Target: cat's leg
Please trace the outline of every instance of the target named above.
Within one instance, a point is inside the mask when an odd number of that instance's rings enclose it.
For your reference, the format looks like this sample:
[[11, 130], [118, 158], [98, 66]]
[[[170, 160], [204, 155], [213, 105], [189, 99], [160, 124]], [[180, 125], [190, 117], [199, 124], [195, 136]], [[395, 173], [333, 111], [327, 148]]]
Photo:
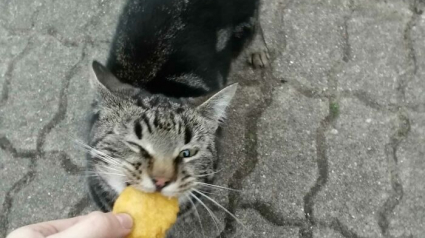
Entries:
[[254, 18], [255, 20], [254, 25], [254, 29], [255, 29], [252, 41], [251, 41], [247, 47], [246, 51], [246, 57], [248, 61], [248, 63], [254, 67], [255, 68], [265, 68], [269, 65], [269, 61], [270, 57], [269, 54], [268, 49], [265, 43], [264, 34], [261, 25], [259, 15], [259, 11], [257, 10]]
[[240, 23], [233, 27], [233, 30], [231, 40], [231, 45], [233, 58], [234, 58], [238, 57], [243, 50], [249, 45], [254, 38], [256, 30], [256, 17], [251, 17]]
[[269, 64], [269, 53], [267, 48], [264, 42], [262, 29], [259, 21], [258, 14], [255, 14], [255, 16], [250, 18], [246, 21], [238, 25], [234, 28], [233, 39], [233, 51], [237, 53], [236, 56], [245, 48], [244, 53], [247, 60], [249, 64], [256, 68], [266, 68]]
[[269, 60], [270, 58], [268, 50], [264, 42], [263, 35], [263, 33], [260, 25], [258, 24], [256, 33], [253, 40], [250, 43], [247, 47], [246, 51], [246, 56], [248, 63], [254, 67], [255, 68], [265, 68], [269, 66]]

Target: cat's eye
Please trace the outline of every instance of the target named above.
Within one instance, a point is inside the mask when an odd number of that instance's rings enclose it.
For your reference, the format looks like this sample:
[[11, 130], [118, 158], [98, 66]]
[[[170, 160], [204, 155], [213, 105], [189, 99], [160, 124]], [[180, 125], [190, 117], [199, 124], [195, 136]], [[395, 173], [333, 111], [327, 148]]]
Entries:
[[192, 149], [184, 149], [186, 150], [182, 150], [179, 155], [179, 157], [184, 158], [188, 158], [193, 156], [196, 155], [197, 151], [198, 150]]

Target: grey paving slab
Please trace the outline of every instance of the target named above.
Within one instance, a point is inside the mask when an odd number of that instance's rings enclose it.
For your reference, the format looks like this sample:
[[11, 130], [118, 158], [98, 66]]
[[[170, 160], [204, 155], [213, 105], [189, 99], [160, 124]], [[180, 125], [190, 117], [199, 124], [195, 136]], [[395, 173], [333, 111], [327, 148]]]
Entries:
[[240, 229], [236, 234], [237, 237], [258, 238], [279, 238], [283, 237], [288, 238], [294, 238], [298, 237], [298, 227], [283, 227], [276, 224], [272, 224], [264, 219], [256, 210], [250, 209], [241, 210], [236, 213], [246, 225], [246, 229]]
[[8, 88], [11, 81], [13, 77], [14, 69], [15, 62], [19, 60], [22, 53], [28, 43], [28, 39], [10, 34], [4, 27], [0, 26], [0, 41], [2, 46], [0, 54], [2, 55], [0, 62], [1, 62], [0, 67], [0, 84], [1, 84], [0, 88], [0, 92], [2, 92], [0, 99], [0, 105], [4, 105], [5, 102], [8, 96]]
[[36, 170], [36, 174], [28, 185], [24, 188], [14, 197], [13, 206], [10, 212], [9, 221], [10, 225], [8, 231], [35, 221], [40, 221], [57, 219], [67, 217], [68, 213], [73, 209], [73, 205], [86, 196], [84, 178], [82, 175], [73, 175], [67, 174], [65, 170], [61, 168], [61, 160], [57, 154], [53, 153], [37, 160], [38, 165]]
[[[42, 36], [35, 36], [30, 39], [28, 43], [19, 55], [20, 59], [14, 66], [14, 71], [8, 87], [8, 91], [7, 104], [0, 108], [0, 113], [8, 116], [3, 118], [0, 133], [8, 135], [8, 139], [21, 148], [30, 149], [35, 149], [37, 137], [40, 130], [54, 116], [54, 112], [58, 109], [58, 100], [64, 79], [67, 73], [80, 59], [81, 55], [81, 50], [68, 48], [64, 46], [57, 41], [50, 37]], [[60, 58], [54, 57], [61, 54]]]
[[318, 227], [313, 230], [313, 237], [318, 238], [343, 238], [344, 236], [338, 233], [330, 228], [324, 227]]
[[387, 173], [389, 169], [386, 164], [387, 160], [387, 145], [390, 140], [390, 136], [397, 120], [397, 116], [391, 113], [378, 111], [365, 106], [355, 99], [341, 99], [339, 106], [339, 117], [325, 130], [326, 144], [326, 154], [327, 160], [321, 165], [321, 169], [326, 171], [326, 184], [316, 196], [314, 210], [316, 218], [322, 221], [331, 221], [336, 218], [350, 230], [361, 236], [381, 237], [378, 216], [377, 212], [392, 192], [391, 185]]
[[0, 40], [3, 47], [1, 49], [1, 55], [3, 56], [1, 60], [2, 64], [2, 66], [7, 66], [9, 61], [18, 55], [25, 47], [28, 41], [28, 39], [21, 37], [12, 34], [3, 27], [0, 27]]
[[[14, 194], [16, 190], [13, 189], [13, 187], [18, 181], [22, 180], [28, 171], [28, 165], [31, 163], [27, 159], [14, 157], [12, 154], [0, 149], [0, 159], [1, 157], [0, 164], [0, 189], [2, 192], [2, 195], [0, 197], [0, 203], [5, 204], [10, 202], [10, 195]], [[6, 191], [10, 191], [8, 197], [8, 194], [3, 194]]]
[[270, 204], [270, 209], [286, 218], [295, 220], [304, 218], [303, 197], [315, 183], [317, 175], [315, 134], [322, 120], [328, 113], [328, 100], [318, 100], [306, 98], [294, 89], [283, 85], [274, 89], [273, 102], [264, 112], [258, 122], [258, 145], [257, 149], [258, 157], [258, 162], [256, 167], [243, 183], [243, 187], [245, 192], [244, 201], [248, 203], [257, 203]]
[[[89, 85], [90, 70], [81, 69], [70, 79], [66, 101], [67, 103], [67, 109], [63, 120], [53, 128], [51, 132], [47, 135], [44, 148], [48, 151], [62, 151], [66, 153], [70, 161], [70, 162], [66, 167], [66, 169], [74, 173], [81, 174], [86, 163], [86, 151], [80, 143], [87, 144], [87, 140], [89, 128], [87, 123], [90, 119], [91, 106], [94, 98], [94, 94]], [[86, 60], [84, 66], [89, 66], [88, 60]]]
[[399, 79], [406, 76], [409, 72], [409, 64], [408, 57], [409, 51], [405, 37], [408, 32], [408, 24], [413, 14], [409, 9], [409, 4], [401, 1], [392, 1], [386, 4], [381, 1], [362, 1], [352, 5], [352, 13], [348, 16], [346, 24], [347, 30], [347, 42], [349, 49], [349, 54], [347, 58], [347, 65], [341, 74], [339, 81], [339, 91], [351, 92], [359, 90], [372, 96], [377, 103], [388, 105], [397, 103], [397, 90]]
[[396, 152], [397, 164], [397, 170], [399, 177], [400, 184], [402, 188], [402, 198], [388, 218], [388, 233], [394, 237], [421, 237], [425, 228], [425, 217], [422, 215], [425, 214], [425, 185], [415, 182], [423, 180], [425, 173], [425, 149], [424, 145], [425, 141], [425, 114], [409, 113], [410, 130], [406, 138], [400, 143]]
[[42, 33], [51, 35], [61, 40], [65, 43], [72, 46], [84, 41], [97, 42], [107, 42], [111, 40], [111, 36], [114, 32], [117, 21], [116, 17], [109, 17], [118, 15], [125, 1], [101, 1], [97, 0], [81, 1], [71, 1], [65, 5], [63, 2], [53, 1], [50, 0], [43, 3], [43, 5], [40, 9], [37, 18], [34, 22], [35, 25], [34, 30]]
[[31, 29], [34, 25], [34, 20], [38, 17], [38, 13], [41, 8], [43, 4], [47, 2], [46, 0], [34, 1], [28, 2], [24, 0], [19, 0], [15, 1], [2, 1], [1, 5], [2, 7], [2, 14], [1, 18], [3, 24], [9, 27], [13, 27], [15, 29], [19, 31], [23, 31]]
[[[412, 79], [407, 82], [406, 93], [406, 102], [412, 110], [418, 111], [425, 112], [425, 94], [423, 93], [425, 89], [425, 77], [424, 73], [425, 63], [425, 47], [421, 39], [425, 38], [425, 19], [422, 15], [422, 17], [417, 17], [412, 24], [414, 24], [411, 31], [410, 36], [412, 40], [412, 49], [415, 50], [411, 52], [411, 56], [413, 60], [413, 68], [415, 75]], [[425, 7], [423, 7], [417, 10], [422, 12]]]
[[[286, 45], [278, 44], [271, 44], [271, 48], [275, 49], [279, 52], [273, 64], [274, 72], [276, 77], [324, 91], [328, 90], [328, 72], [343, 56], [344, 41], [342, 37], [345, 18], [349, 11], [346, 1], [312, 1], [291, 1], [280, 6], [275, 1], [271, 1], [276, 5], [273, 5], [274, 11], [278, 12], [280, 16], [272, 21], [281, 24], [270, 24], [269, 26], [276, 35], [271, 37], [274, 39], [286, 38]], [[269, 15], [266, 12], [265, 17]]]
[[[225, 237], [271, 237], [330, 238], [421, 237], [425, 230], [423, 216], [425, 212], [423, 179], [424, 175], [425, 65], [425, 2], [418, 0], [333, 0], [313, 1], [264, 0], [261, 10], [261, 30], [254, 43], [233, 66], [230, 82], [239, 82], [240, 86], [230, 110], [221, 142], [221, 161], [217, 184], [242, 191], [233, 192], [217, 189], [211, 196], [236, 216], [242, 225], [211, 202], [205, 202], [218, 219], [217, 226], [202, 205], [198, 207], [200, 219], [194, 214], [180, 221], [174, 228], [174, 238]], [[82, 172], [85, 154], [75, 146], [74, 140], [84, 140], [86, 116], [92, 96], [88, 83], [89, 71], [88, 64], [93, 58], [105, 62], [123, 1], [93, 0], [60, 1], [44, 0], [30, 1], [0, 1], [0, 238], [7, 232], [24, 224], [84, 214], [97, 209], [87, 197]], [[270, 68], [254, 70], [243, 57], [250, 52], [267, 48], [270, 58]]]

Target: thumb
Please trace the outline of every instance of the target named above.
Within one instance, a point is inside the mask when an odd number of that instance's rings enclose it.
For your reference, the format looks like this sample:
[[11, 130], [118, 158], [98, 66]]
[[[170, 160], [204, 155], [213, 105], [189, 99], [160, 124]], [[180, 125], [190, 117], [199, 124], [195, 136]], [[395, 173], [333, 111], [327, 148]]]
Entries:
[[87, 218], [79, 222], [73, 226], [68, 229], [64, 231], [48, 237], [51, 238], [95, 238], [122, 238], [129, 234], [131, 230], [133, 223], [132, 219], [129, 215], [125, 214], [117, 214], [117, 215], [110, 213], [93, 212], [87, 216]]

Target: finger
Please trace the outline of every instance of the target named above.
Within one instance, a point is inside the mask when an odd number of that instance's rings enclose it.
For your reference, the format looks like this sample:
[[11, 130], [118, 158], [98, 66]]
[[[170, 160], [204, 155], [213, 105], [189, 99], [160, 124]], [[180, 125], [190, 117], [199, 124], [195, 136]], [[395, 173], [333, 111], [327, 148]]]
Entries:
[[85, 218], [87, 216], [81, 216], [68, 219], [57, 220], [39, 223], [26, 226], [20, 228], [14, 231], [7, 236], [7, 238], [22, 238], [26, 237], [37, 238], [43, 238], [59, 232], [64, 230], [74, 225]]
[[84, 219], [68, 229], [61, 232], [48, 237], [49, 238], [111, 238], [122, 238], [129, 234], [131, 230], [132, 224], [132, 220], [129, 215], [123, 214], [116, 215], [109, 213], [94, 212], [90, 214]]

